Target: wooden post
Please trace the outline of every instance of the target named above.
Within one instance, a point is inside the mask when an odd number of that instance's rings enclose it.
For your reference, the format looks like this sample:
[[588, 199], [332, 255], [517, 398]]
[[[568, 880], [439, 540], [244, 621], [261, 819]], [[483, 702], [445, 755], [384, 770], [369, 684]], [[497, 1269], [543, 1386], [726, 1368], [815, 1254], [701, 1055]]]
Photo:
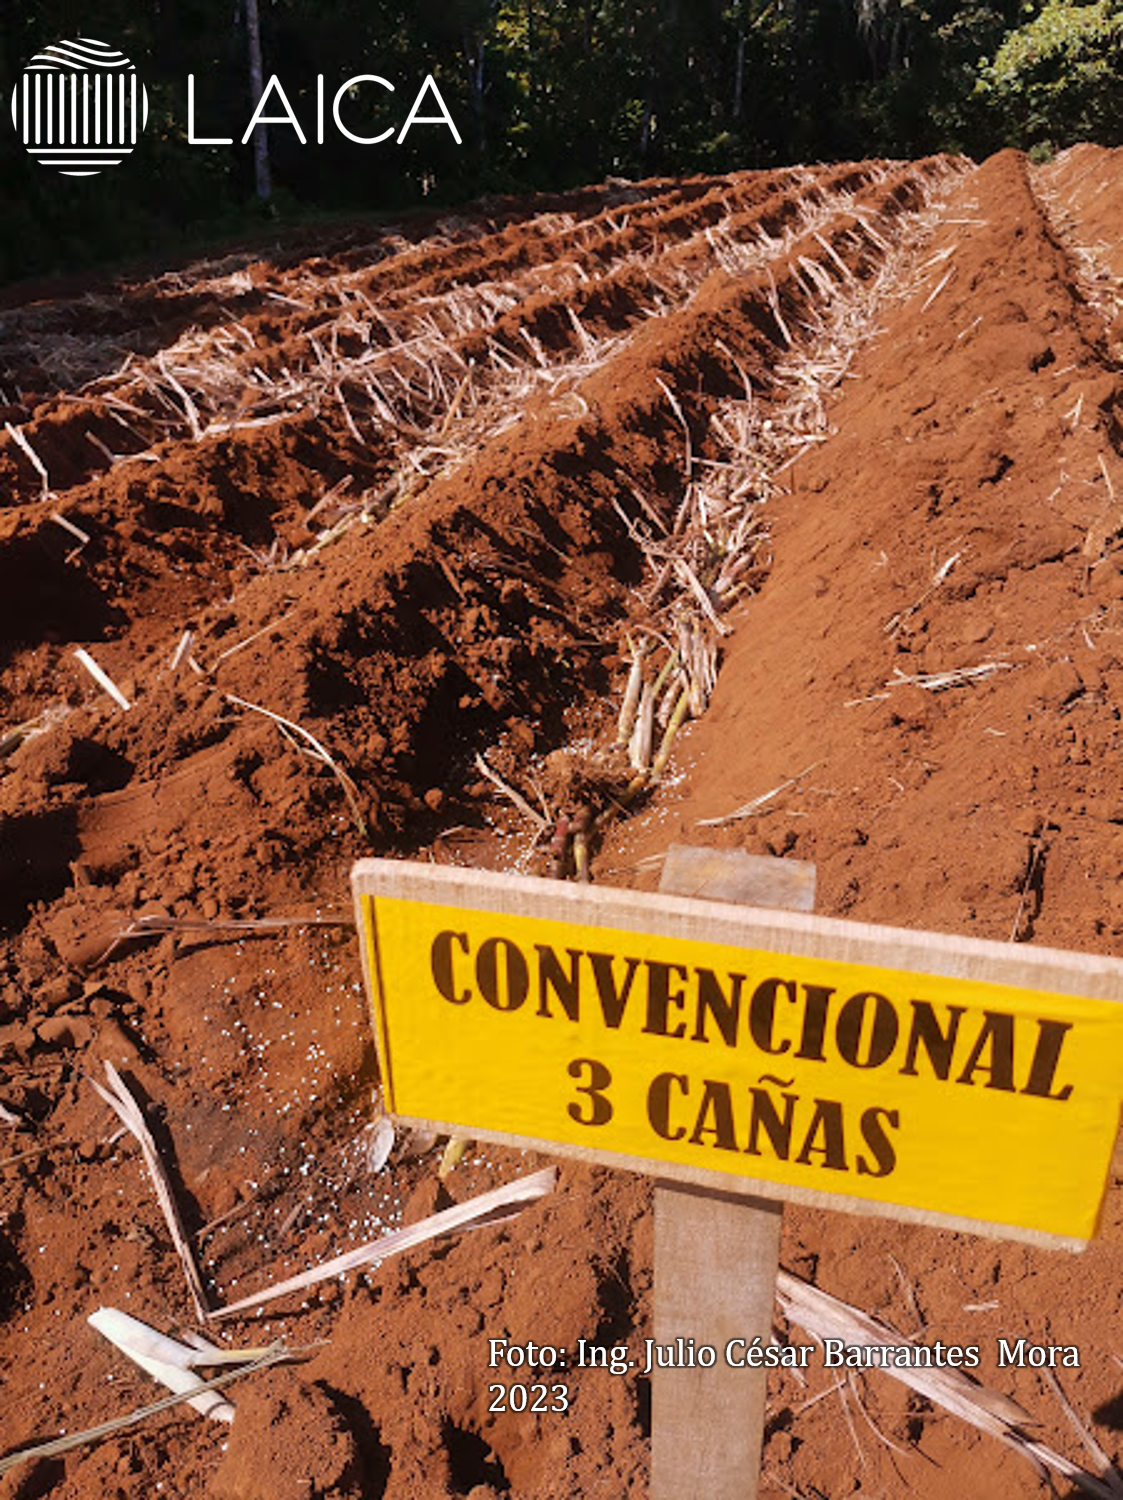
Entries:
[[[654, 1337], [657, 1345], [696, 1351], [705, 1344], [717, 1351], [714, 1366], [652, 1369], [652, 1500], [757, 1500], [766, 1397], [766, 1370], [730, 1367], [725, 1360], [726, 1343], [735, 1338], [747, 1345], [757, 1336], [766, 1347], [771, 1334], [783, 1204], [685, 1184], [658, 1182], [655, 1189]], [[673, 845], [665, 862], [659, 889], [664, 893], [810, 911], [814, 903], [814, 867], [800, 862], [754, 857], [742, 853]]]

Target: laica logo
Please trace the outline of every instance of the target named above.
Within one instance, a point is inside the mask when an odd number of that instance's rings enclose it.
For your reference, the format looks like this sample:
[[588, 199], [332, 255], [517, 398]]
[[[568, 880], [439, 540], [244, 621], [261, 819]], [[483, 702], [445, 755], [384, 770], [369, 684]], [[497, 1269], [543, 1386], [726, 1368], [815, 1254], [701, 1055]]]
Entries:
[[26, 68], [12, 95], [12, 121], [28, 152], [46, 166], [70, 176], [91, 176], [122, 161], [132, 150], [148, 119], [148, 95], [129, 59], [108, 45], [88, 37], [54, 44], [36, 55]]

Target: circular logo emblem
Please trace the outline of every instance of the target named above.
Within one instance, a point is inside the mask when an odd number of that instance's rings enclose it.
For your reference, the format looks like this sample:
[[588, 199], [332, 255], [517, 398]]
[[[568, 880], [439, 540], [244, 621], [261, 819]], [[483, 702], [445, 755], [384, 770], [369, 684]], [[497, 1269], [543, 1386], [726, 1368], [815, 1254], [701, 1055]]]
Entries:
[[26, 150], [41, 163], [69, 176], [89, 176], [119, 163], [131, 152], [147, 121], [148, 95], [130, 60], [114, 48], [88, 37], [54, 44], [35, 56], [18, 80], [12, 97], [12, 120]]

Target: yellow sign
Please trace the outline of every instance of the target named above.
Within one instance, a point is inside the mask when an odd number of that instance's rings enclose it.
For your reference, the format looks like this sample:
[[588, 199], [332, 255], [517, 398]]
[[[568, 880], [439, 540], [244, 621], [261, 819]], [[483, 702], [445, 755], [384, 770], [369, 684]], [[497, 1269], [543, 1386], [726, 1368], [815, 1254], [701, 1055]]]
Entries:
[[356, 867], [355, 885], [386, 1095], [395, 1115], [692, 1180], [744, 1179], [744, 1189], [831, 1206], [872, 1207], [902, 1217], [1082, 1241], [1095, 1232], [1118, 1122], [1123, 1051], [1123, 963], [686, 900], [371, 860]]

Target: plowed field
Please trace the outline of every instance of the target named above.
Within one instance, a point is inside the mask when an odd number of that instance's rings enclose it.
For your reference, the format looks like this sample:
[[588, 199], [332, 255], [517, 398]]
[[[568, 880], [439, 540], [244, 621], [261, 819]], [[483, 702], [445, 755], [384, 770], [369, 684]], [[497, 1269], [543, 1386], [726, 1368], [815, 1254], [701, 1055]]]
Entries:
[[[265, 254], [243, 254], [0, 309], [0, 1453], [105, 1421], [151, 1399], [155, 1388], [85, 1324], [99, 1305], [123, 1308], [169, 1332], [190, 1325], [191, 1303], [138, 1150], [88, 1082], [114, 1062], [143, 1099], [216, 1306], [539, 1164], [475, 1147], [440, 1180], [441, 1143], [399, 1139], [385, 1167], [371, 1168], [379, 1086], [346, 887], [351, 860], [371, 852], [575, 878], [588, 825], [594, 880], [652, 888], [672, 840], [815, 860], [821, 913], [1123, 955], [1123, 276], [1120, 154], [1080, 146], [1040, 169], [1015, 156], [849, 164], [604, 187]], [[629, 1342], [651, 1335], [652, 1224], [645, 1182], [565, 1164], [558, 1191], [513, 1220], [414, 1250], [219, 1330], [230, 1343], [317, 1345], [307, 1359], [235, 1385], [233, 1428], [178, 1409], [64, 1456], [33, 1459], [0, 1478], [3, 1500], [213, 1496], [218, 1500], [618, 1497], [646, 1493], [651, 1411], [644, 1379], [588, 1370], [567, 1416], [488, 1413], [487, 1339]], [[1115, 1183], [1101, 1237], [1080, 1258], [898, 1224], [788, 1209], [782, 1262], [909, 1335], [982, 1346], [981, 1378], [1031, 1413], [1035, 1439], [1098, 1473], [1054, 1386], [1033, 1369], [995, 1368], [997, 1337], [1079, 1346], [1082, 1367], [1059, 1372], [1066, 1400], [1111, 1459], [1120, 1457], [1120, 1194]], [[884, 1377], [814, 1372], [770, 1384], [762, 1495], [1017, 1498], [1047, 1491], [1026, 1458]]]

